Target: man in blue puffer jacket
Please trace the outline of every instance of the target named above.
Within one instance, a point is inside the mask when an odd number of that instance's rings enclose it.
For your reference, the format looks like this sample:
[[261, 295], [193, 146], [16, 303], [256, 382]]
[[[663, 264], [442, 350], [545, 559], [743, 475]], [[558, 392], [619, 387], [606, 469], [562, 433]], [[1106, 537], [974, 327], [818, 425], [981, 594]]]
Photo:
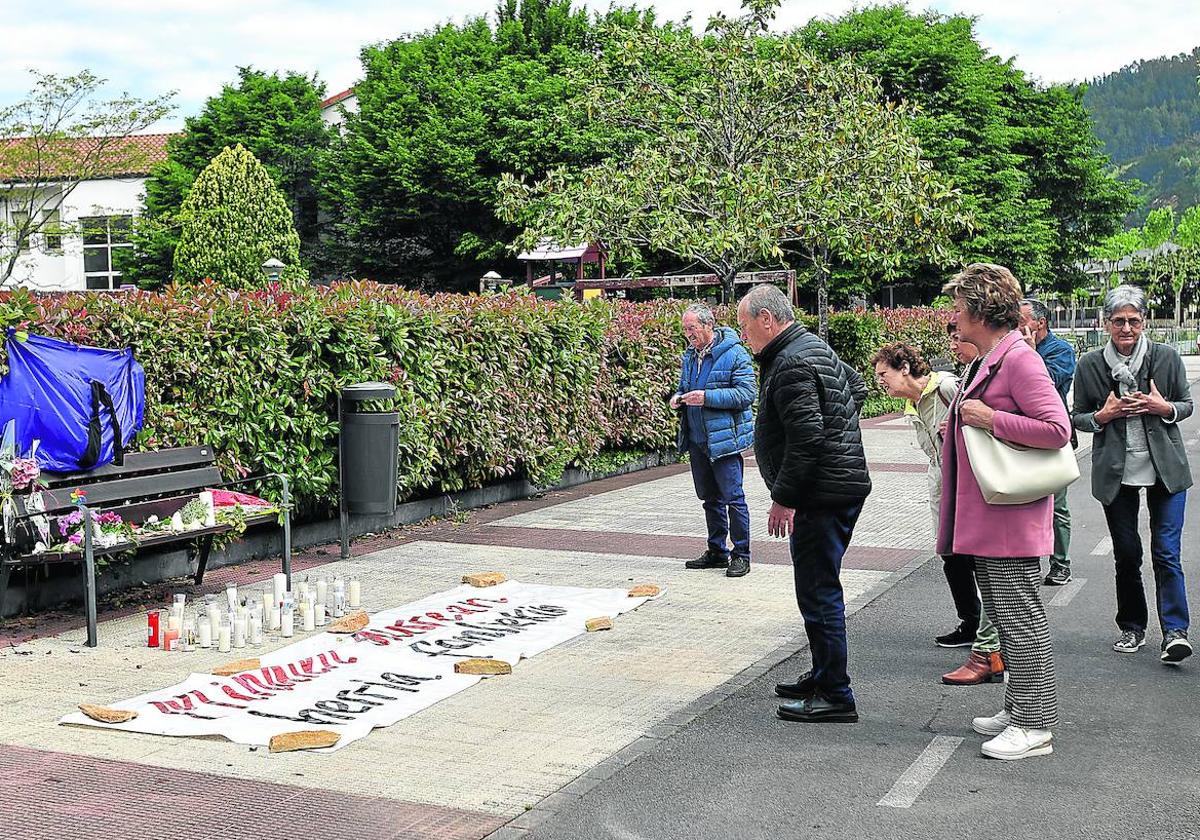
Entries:
[[[678, 392], [671, 399], [671, 408], [682, 410], [678, 442], [679, 452], [688, 452], [697, 496], [702, 500], [708, 529], [708, 548], [699, 558], [685, 562], [688, 569], [725, 568], [727, 577], [742, 577], [750, 571], [749, 513], [743, 490], [743, 451], [753, 445], [753, 415], [751, 410], [757, 391], [752, 360], [733, 329], [716, 326], [711, 308], [696, 302], [686, 309], [681, 322], [689, 347], [683, 354]], [[732, 552], [727, 547], [727, 539], [732, 541]]]

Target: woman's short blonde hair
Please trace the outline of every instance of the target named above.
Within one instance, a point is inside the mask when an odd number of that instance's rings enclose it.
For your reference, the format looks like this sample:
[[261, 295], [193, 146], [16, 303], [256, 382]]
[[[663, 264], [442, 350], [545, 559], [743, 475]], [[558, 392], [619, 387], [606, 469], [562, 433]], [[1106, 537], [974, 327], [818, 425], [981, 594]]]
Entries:
[[954, 276], [943, 288], [943, 293], [954, 298], [961, 298], [965, 303], [967, 312], [974, 318], [982, 319], [989, 327], [1014, 329], [1018, 326], [1020, 318], [1020, 305], [1023, 295], [1020, 285], [1010, 270], [1000, 265], [985, 263], [973, 263]]

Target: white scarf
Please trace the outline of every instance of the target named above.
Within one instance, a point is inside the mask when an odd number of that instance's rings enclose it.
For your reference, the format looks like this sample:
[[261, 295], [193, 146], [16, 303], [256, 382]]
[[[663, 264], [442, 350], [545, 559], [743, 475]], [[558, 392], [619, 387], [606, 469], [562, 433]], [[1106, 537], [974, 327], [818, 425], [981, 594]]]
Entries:
[[1111, 340], [1103, 348], [1104, 359], [1108, 366], [1113, 379], [1118, 383], [1120, 395], [1125, 395], [1138, 389], [1138, 374], [1147, 354], [1149, 342], [1144, 332], [1138, 339], [1127, 362], [1123, 356], [1119, 354]]

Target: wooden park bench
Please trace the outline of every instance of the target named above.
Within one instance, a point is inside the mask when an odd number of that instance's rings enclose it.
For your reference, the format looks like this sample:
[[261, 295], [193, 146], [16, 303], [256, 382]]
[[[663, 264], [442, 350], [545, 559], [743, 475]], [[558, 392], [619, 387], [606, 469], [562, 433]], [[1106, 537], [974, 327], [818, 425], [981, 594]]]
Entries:
[[[144, 523], [153, 515], [165, 521], [206, 489], [224, 489], [266, 479], [278, 480], [281, 486], [282, 536], [282, 565], [291, 587], [291, 545], [288, 480], [278, 473], [224, 483], [210, 446], [195, 446], [126, 454], [123, 465], [107, 465], [90, 471], [65, 473], [42, 472], [41, 479], [46, 486], [42, 493], [53, 539], [59, 537], [58, 520], [79, 509], [84, 516], [83, 541], [79, 549], [33, 554], [26, 545], [15, 551], [0, 544], [0, 620], [11, 572], [14, 568], [64, 563], [82, 563], [89, 647], [97, 646], [97, 623], [95, 558], [187, 542], [189, 557], [196, 561], [195, 584], [201, 584], [215, 536], [235, 528], [227, 522], [192, 530], [154, 532], [135, 540], [108, 546], [95, 545], [92, 537], [91, 518], [110, 510], [120, 515], [125, 522]], [[246, 527], [281, 523], [277, 512], [245, 516]], [[82, 491], [77, 500], [71, 497], [76, 490]]]

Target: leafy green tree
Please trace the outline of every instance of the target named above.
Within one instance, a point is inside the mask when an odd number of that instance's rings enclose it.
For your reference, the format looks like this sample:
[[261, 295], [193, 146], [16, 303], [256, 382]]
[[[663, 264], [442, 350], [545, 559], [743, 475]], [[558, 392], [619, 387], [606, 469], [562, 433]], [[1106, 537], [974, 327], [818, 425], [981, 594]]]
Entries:
[[[517, 230], [497, 217], [493, 204], [497, 180], [504, 171], [540, 178], [552, 165], [585, 166], [612, 152], [617, 142], [588, 123], [586, 114], [567, 106], [577, 93], [572, 69], [589, 63], [600, 46], [586, 10], [572, 8], [569, 0], [509, 0], [497, 7], [495, 29], [479, 18], [363, 50], [364, 77], [356, 87], [358, 112], [347, 116], [342, 139], [323, 164], [323, 181], [333, 222], [331, 231], [341, 273], [438, 289], [474, 284], [485, 270], [496, 268], [511, 276], [517, 266], [505, 247]], [[651, 26], [649, 15], [617, 11], [610, 16]]]
[[32, 71], [32, 89], [22, 101], [0, 108], [0, 287], [10, 280], [22, 253], [39, 240], [58, 238], [71, 231], [58, 220], [58, 209], [82, 182], [149, 169], [144, 149], [126, 140], [170, 114], [173, 93], [145, 100], [124, 95], [107, 101], [97, 98], [105, 80], [86, 70], [67, 76]]
[[817, 61], [793, 40], [762, 37], [778, 3], [755, 0], [740, 18], [713, 17], [703, 38], [684, 30], [637, 29], [610, 38], [613, 45], [590, 70], [589, 86], [576, 106], [610, 129], [631, 129], [639, 141], [630, 154], [578, 170], [561, 167], [530, 187], [517, 175], [505, 175], [500, 193], [501, 216], [526, 226], [517, 243], [527, 247], [546, 237], [558, 242], [603, 240], [618, 260], [652, 249], [702, 264], [722, 278], [726, 299], [731, 299], [735, 273], [753, 265], [779, 265], [793, 255], [815, 268], [822, 331], [825, 325], [829, 270], [832, 259], [854, 262], [885, 278], [893, 275], [907, 253], [921, 252], [937, 263], [947, 256], [948, 232], [963, 224], [957, 194], [933, 173], [909, 127], [907, 110], [884, 102], [875, 80], [846, 62]]
[[[1132, 279], [1146, 286], [1153, 298], [1172, 301], [1175, 325], [1182, 325], [1184, 294], [1200, 280], [1200, 207], [1189, 208], [1176, 220], [1174, 209], [1169, 207], [1151, 210], [1143, 227], [1133, 232], [1139, 239], [1142, 248], [1153, 250], [1144, 259], [1138, 260], [1133, 268]], [[1168, 243], [1174, 247], [1161, 248]]]
[[321, 268], [318, 180], [318, 158], [327, 151], [336, 132], [324, 123], [320, 107], [326, 87], [315, 78], [292, 72], [282, 75], [241, 67], [237, 83], [224, 85], [219, 95], [209, 98], [200, 114], [186, 119], [184, 132], [170, 141], [168, 160], [154, 169], [146, 183], [145, 210], [135, 227], [133, 250], [125, 252], [122, 267], [125, 277], [146, 287], [158, 286], [170, 279], [174, 251], [180, 236], [180, 210], [196, 177], [226, 146], [243, 145], [264, 165], [288, 200], [301, 242], [301, 254], [305, 265]]
[[[1074, 267], [1092, 245], [1119, 229], [1121, 217], [1131, 208], [1130, 191], [1111, 176], [1077, 92], [1060, 86], [1040, 89], [1011, 64], [988, 54], [975, 38], [973, 18], [958, 15], [912, 14], [899, 4], [858, 10], [835, 20], [813, 20], [796, 35], [804, 46], [829, 59], [849, 58], [879, 78], [885, 100], [915, 104], [918, 112], [912, 127], [933, 166], [959, 189], [975, 224], [956, 235], [955, 254], [963, 261], [982, 259], [1007, 264], [1027, 286], [1069, 286], [1078, 281]], [[914, 264], [909, 269], [916, 280], [941, 280], [929, 266]]]
[[240, 145], [222, 150], [195, 180], [180, 210], [181, 230], [180, 239], [174, 253], [174, 275], [176, 282], [187, 283], [207, 278], [231, 288], [252, 288], [264, 285], [267, 279], [261, 266], [272, 257], [285, 263], [283, 280], [304, 280], [307, 275], [300, 266], [299, 240], [286, 199], [266, 169], [249, 150]]
[[1089, 250], [1089, 256], [1094, 260], [1101, 263], [1106, 269], [1105, 282], [1109, 285], [1114, 285], [1118, 263], [1126, 257], [1131, 255], [1142, 247], [1142, 234], [1140, 230], [1122, 230], [1107, 237]]

